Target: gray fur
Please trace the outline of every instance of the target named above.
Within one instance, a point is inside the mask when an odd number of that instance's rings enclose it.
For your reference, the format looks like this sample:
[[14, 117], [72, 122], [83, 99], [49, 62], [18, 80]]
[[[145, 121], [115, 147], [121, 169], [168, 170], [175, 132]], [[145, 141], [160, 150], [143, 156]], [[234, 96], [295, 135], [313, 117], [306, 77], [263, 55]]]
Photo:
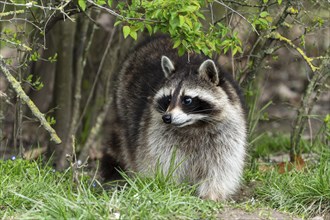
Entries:
[[[147, 175], [154, 175], [158, 161], [165, 173], [169, 171], [171, 155], [176, 151], [176, 163], [182, 163], [174, 173], [174, 178], [179, 182], [188, 181], [192, 184], [198, 184], [197, 195], [202, 198], [216, 200], [224, 200], [238, 189], [243, 170], [246, 141], [246, 123], [244, 110], [238, 88], [229, 76], [220, 71], [215, 62], [200, 55], [190, 54], [190, 64], [187, 55], [179, 57], [168, 37], [157, 37], [137, 47], [124, 63], [118, 78], [112, 111], [114, 115], [113, 120], [114, 128], [111, 144], [112, 152], [120, 152], [112, 156], [122, 165], [125, 170], [131, 170]], [[182, 100], [188, 96], [195, 100], [193, 105], [197, 105], [195, 99], [202, 100], [203, 106], [210, 106], [211, 109], [203, 109], [199, 112], [188, 112]], [[160, 99], [167, 96], [172, 96], [166, 109], [159, 108]], [[162, 116], [166, 114], [171, 115], [172, 119], [171, 123], [163, 123]]]

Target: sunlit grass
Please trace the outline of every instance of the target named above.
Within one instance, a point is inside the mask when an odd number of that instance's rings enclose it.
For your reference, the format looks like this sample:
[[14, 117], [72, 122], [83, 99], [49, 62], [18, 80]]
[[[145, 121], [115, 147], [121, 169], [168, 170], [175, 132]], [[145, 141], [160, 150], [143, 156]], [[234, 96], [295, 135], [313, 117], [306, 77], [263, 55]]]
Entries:
[[202, 200], [194, 196], [194, 188], [186, 185], [178, 185], [161, 175], [159, 175], [154, 178], [142, 178], [138, 177], [132, 178], [125, 176], [126, 182], [120, 186], [113, 185], [109, 190], [105, 190], [99, 185], [97, 181], [86, 177], [80, 177], [78, 182], [72, 181], [72, 174], [70, 169], [63, 173], [55, 172], [51, 167], [40, 165], [40, 162], [31, 162], [17, 159], [19, 160], [0, 161], [0, 174], [1, 178], [0, 187], [0, 216], [4, 219], [10, 218], [17, 219], [104, 219], [179, 219], [214, 218], [221, 208], [220, 204], [215, 202]]
[[[218, 213], [223, 212], [223, 206], [244, 209], [257, 210], [259, 207], [284, 211], [294, 215], [302, 216], [308, 218], [315, 215], [323, 215], [330, 212], [330, 154], [328, 148], [323, 146], [313, 161], [307, 161], [302, 170], [292, 170], [280, 174], [276, 168], [276, 163], [268, 164], [269, 169], [261, 169], [262, 164], [256, 159], [247, 164], [244, 174], [244, 183], [252, 187], [250, 196], [237, 203], [228, 202], [222, 203], [202, 200], [195, 196], [195, 187], [184, 184], [178, 184], [173, 181], [170, 175], [164, 175], [159, 171], [154, 178], [147, 178], [136, 175], [130, 177], [123, 172], [124, 181], [103, 185], [95, 179], [80, 169], [73, 175], [72, 167], [60, 173], [41, 161], [30, 161], [12, 158], [12, 160], [0, 160], [0, 219], [216, 219]], [[288, 139], [281, 136], [263, 141], [264, 146], [271, 150], [266, 153], [284, 152], [288, 149], [275, 147], [287, 143]]]
[[[245, 175], [246, 184], [247, 183], [255, 182], [257, 186], [253, 195], [254, 198], [259, 202], [271, 208], [296, 214], [302, 216], [309, 217], [317, 215], [330, 215], [330, 155], [329, 150], [324, 144], [320, 152], [321, 146], [318, 146], [319, 153], [311, 161], [307, 161], [300, 167], [283, 171], [283, 169], [279, 172], [279, 164], [275, 162], [266, 164], [257, 162], [254, 160], [246, 170]], [[273, 138], [273, 143], [269, 139], [263, 143], [267, 150], [271, 150], [268, 154], [279, 152], [285, 153], [285, 148], [279, 147], [276, 152], [275, 146], [281, 143], [284, 144], [288, 141], [282, 137]], [[272, 146], [266, 146], [268, 142]]]

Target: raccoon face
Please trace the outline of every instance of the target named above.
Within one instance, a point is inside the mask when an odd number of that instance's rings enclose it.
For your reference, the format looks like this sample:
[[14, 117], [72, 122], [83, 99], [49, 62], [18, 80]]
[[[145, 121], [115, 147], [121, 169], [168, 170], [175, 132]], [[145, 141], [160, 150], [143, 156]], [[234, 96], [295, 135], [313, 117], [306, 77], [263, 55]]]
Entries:
[[159, 116], [164, 123], [173, 125], [177, 127], [184, 127], [199, 122], [212, 122], [215, 116], [219, 114], [220, 109], [216, 102], [220, 103], [215, 96], [219, 92], [219, 88], [217, 86], [219, 83], [219, 78], [217, 68], [212, 60], [206, 60], [201, 64], [196, 73], [184, 74], [174, 73], [175, 71], [174, 65], [168, 57], [164, 56], [162, 58], [162, 68], [167, 80], [163, 88], [160, 89], [156, 94], [154, 98], [154, 108], [160, 113]]

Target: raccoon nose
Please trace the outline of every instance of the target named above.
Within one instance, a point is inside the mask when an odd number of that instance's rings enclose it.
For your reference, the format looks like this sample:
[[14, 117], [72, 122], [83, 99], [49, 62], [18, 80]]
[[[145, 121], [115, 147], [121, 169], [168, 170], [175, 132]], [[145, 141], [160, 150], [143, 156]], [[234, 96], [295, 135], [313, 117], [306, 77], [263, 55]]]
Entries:
[[166, 114], [162, 116], [162, 118], [164, 122], [164, 123], [169, 124], [171, 123], [171, 115], [170, 114]]

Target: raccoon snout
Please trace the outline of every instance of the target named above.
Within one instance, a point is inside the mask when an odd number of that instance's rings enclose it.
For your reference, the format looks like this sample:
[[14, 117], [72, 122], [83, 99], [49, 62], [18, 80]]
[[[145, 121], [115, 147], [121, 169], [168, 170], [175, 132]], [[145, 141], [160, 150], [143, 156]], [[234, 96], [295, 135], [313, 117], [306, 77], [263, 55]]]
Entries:
[[164, 122], [164, 123], [169, 124], [172, 122], [172, 118], [170, 114], [166, 114], [162, 116], [162, 118]]

